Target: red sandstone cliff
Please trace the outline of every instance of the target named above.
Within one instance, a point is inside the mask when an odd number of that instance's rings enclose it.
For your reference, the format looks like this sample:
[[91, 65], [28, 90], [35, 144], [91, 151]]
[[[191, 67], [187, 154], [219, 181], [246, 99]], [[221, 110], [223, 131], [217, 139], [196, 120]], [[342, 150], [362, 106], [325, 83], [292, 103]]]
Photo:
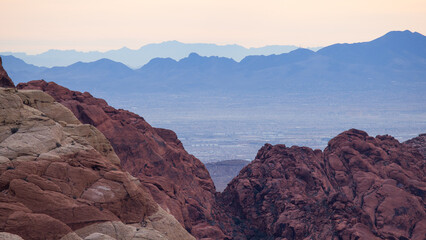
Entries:
[[91, 125], [80, 123], [70, 111], [44, 92], [32, 90], [0, 89], [0, 239], [29, 239], [51, 240], [64, 239], [70, 240], [93, 239], [157, 239], [195, 239], [184, 230], [177, 220], [159, 207], [138, 180], [121, 169], [119, 159], [108, 141], [101, 132]]
[[134, 176], [138, 178], [150, 192], [157, 203], [184, 225], [186, 229], [198, 238], [211, 237], [218, 239], [222, 239], [226, 237], [215, 223], [215, 188], [208, 172], [202, 163], [195, 157], [187, 153], [173, 131], [165, 129], [153, 128], [141, 117], [131, 112], [110, 107], [104, 100], [95, 98], [86, 92], [82, 93], [69, 90], [52, 82], [48, 83], [41, 80], [18, 85], [18, 89], [37, 89], [42, 90], [51, 95], [57, 101], [70, 109], [81, 122], [91, 124], [101, 131], [109, 140], [115, 151], [121, 160], [121, 166]]

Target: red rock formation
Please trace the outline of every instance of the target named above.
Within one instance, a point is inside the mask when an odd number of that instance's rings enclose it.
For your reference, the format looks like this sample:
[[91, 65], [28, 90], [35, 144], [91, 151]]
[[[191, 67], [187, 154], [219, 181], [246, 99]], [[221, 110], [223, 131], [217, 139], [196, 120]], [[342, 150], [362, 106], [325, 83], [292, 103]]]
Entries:
[[406, 146], [389, 136], [370, 137], [364, 132], [357, 130], [349, 130], [332, 139], [324, 152], [303, 147], [294, 147], [288, 148], [283, 145], [265, 145], [258, 153], [255, 160], [243, 169], [239, 175], [231, 182], [222, 195], [221, 203], [227, 206], [226, 210], [235, 216], [234, 221], [239, 222], [240, 230], [247, 236], [256, 238], [317, 239], [396, 239], [424, 239], [426, 232], [425, 193], [426, 189], [425, 176], [425, 161], [416, 149]]
[[425, 161], [419, 150], [409, 144], [402, 144], [390, 136], [378, 136], [374, 138], [361, 131], [353, 129], [345, 132], [332, 139], [324, 152], [304, 147], [294, 147], [288, 148], [284, 145], [266, 145], [260, 149], [255, 159], [234, 178], [222, 194], [216, 193], [210, 177], [203, 164], [194, 157], [186, 153], [176, 135], [170, 130], [153, 128], [140, 117], [125, 110], [117, 110], [107, 105], [105, 101], [94, 98], [88, 93], [74, 92], [55, 84], [42, 81], [34, 81], [27, 84], [20, 84], [17, 88], [40, 89], [49, 93], [57, 100], [69, 108], [83, 122], [92, 124], [102, 131], [112, 143], [121, 160], [122, 166], [134, 176], [138, 177], [149, 190], [159, 204], [173, 215], [198, 238], [221, 239], [228, 237], [234, 239], [392, 239], [424, 239], [426, 231], [425, 194], [426, 190]]
[[2, 65], [2, 60], [0, 56], [0, 87], [9, 88], [14, 88], [15, 86], [13, 82], [4, 69]]
[[51, 96], [40, 91], [21, 91], [1, 88], [0, 93], [0, 231], [18, 235], [26, 239], [80, 239], [92, 234], [110, 239], [114, 237], [128, 240], [127, 236], [145, 235], [157, 236], [149, 239], [193, 239], [171, 215], [165, 213], [153, 200], [151, 196], [138, 180], [120, 168], [119, 160], [108, 141], [101, 132], [91, 125], [81, 124], [69, 110], [60, 104], [55, 102]]
[[424, 159], [426, 159], [426, 133], [424, 133], [412, 139], [405, 141], [404, 144], [405, 144], [418, 149], [421, 154], [423, 155]]
[[48, 83], [41, 80], [18, 85], [18, 89], [40, 89], [53, 96], [55, 100], [69, 108], [81, 122], [91, 124], [100, 130], [110, 141], [115, 151], [121, 160], [122, 167], [140, 180], [151, 193], [155, 201], [162, 207], [169, 212], [191, 232], [196, 238], [211, 237], [222, 240], [225, 236], [218, 226], [214, 226], [215, 216], [215, 188], [208, 172], [202, 163], [195, 157], [187, 153], [173, 131], [151, 127], [143, 118], [131, 112], [110, 107], [104, 100], [95, 98], [86, 92], [82, 93], [69, 90], [54, 83]]

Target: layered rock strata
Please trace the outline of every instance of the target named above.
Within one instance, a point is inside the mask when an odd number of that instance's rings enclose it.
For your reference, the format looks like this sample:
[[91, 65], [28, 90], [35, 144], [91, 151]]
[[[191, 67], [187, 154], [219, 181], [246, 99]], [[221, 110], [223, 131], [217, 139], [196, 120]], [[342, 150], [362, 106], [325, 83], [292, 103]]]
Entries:
[[20, 237], [24, 239], [194, 239], [181, 226], [175, 218], [160, 208], [139, 181], [120, 168], [120, 161], [109, 142], [99, 130], [89, 124], [81, 124], [73, 113], [44, 92], [35, 90], [20, 90], [0, 88], [0, 231], [0, 235], [16, 239]]
[[41, 80], [17, 85], [21, 89], [39, 89], [51, 95], [57, 101], [70, 109], [81, 122], [93, 125], [103, 133], [109, 140], [115, 151], [121, 160], [121, 166], [135, 177], [139, 179], [152, 195], [155, 201], [169, 213], [173, 215], [188, 231], [198, 238], [212, 237], [218, 239], [226, 238], [216, 221], [215, 195], [216, 191], [212, 180], [204, 165], [195, 157], [187, 153], [173, 131], [165, 129], [151, 127], [142, 117], [128, 111], [111, 107], [104, 100], [95, 98], [86, 92], [71, 91], [52, 82], [48, 83]]

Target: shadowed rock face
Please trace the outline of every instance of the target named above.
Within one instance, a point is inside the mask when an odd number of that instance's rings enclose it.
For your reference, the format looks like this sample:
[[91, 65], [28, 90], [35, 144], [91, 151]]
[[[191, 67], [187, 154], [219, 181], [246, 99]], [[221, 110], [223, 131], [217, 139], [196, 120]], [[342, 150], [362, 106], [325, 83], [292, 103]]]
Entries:
[[121, 166], [135, 177], [137, 177], [150, 192], [157, 203], [168, 212], [172, 214], [179, 222], [197, 238], [210, 237], [218, 239], [226, 238], [217, 225], [213, 227], [215, 220], [215, 188], [208, 172], [202, 163], [195, 157], [187, 153], [173, 131], [165, 129], [153, 128], [141, 117], [131, 112], [110, 107], [104, 100], [95, 98], [86, 92], [82, 93], [69, 90], [54, 83], [48, 83], [41, 80], [17, 85], [21, 89], [39, 89], [45, 91], [62, 104], [71, 110], [81, 122], [91, 124], [101, 131], [109, 140], [115, 151], [121, 160]]
[[0, 88], [0, 232], [7, 232], [12, 234], [1, 233], [1, 236], [19, 240], [14, 234], [26, 239], [81, 239], [90, 236], [101, 236], [105, 239], [115, 238], [126, 239], [130, 236], [136, 236], [132, 239], [194, 239], [181, 226], [176, 219], [159, 207], [148, 192], [137, 179], [121, 169], [119, 159], [109, 142], [100, 131], [90, 125], [80, 123], [70, 111], [47, 94], [36, 90], [21, 90]]
[[14, 88], [15, 86], [13, 82], [10, 78], [7, 73], [4, 69], [2, 65], [2, 60], [0, 56], [0, 87], [9, 88]]
[[299, 239], [309, 238], [320, 239], [382, 239], [424, 239], [426, 232], [425, 193], [426, 189], [425, 176], [425, 162], [421, 154], [415, 149], [400, 143], [390, 136], [378, 136], [374, 138], [361, 131], [352, 129], [341, 134], [331, 140], [324, 152], [303, 147], [287, 147], [283, 145], [266, 145], [259, 150], [255, 160], [243, 169], [237, 177], [233, 179], [221, 196], [222, 203], [231, 214], [237, 217], [233, 220], [240, 222], [238, 231], [242, 232], [249, 238], [276, 238]]

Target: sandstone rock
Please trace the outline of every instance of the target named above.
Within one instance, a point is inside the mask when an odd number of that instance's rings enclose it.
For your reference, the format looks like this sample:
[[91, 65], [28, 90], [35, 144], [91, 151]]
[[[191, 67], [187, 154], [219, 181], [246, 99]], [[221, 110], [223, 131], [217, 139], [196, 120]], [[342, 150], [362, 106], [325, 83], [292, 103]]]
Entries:
[[[425, 161], [419, 153], [399, 142], [391, 136], [378, 136], [374, 138], [370, 137], [364, 132], [357, 130], [350, 130], [339, 135], [330, 141], [324, 153], [327, 161], [329, 154], [337, 155], [345, 165], [351, 165], [355, 158], [358, 163], [346, 168], [345, 174], [349, 176], [348, 181], [344, 182], [335, 181], [335, 189], [347, 187], [352, 194], [347, 198], [369, 216], [367, 220], [373, 225], [369, 228], [377, 237], [384, 238], [410, 239], [419, 232], [413, 231], [417, 224], [426, 218], [424, 202], [426, 186], [425, 177]], [[328, 165], [326, 161], [326, 170], [331, 178], [336, 175], [333, 170], [327, 169]], [[346, 154], [351, 148], [351, 155]], [[426, 230], [419, 230], [424, 235]]]
[[150, 216], [141, 223], [126, 225], [119, 221], [110, 221], [101, 223], [93, 224], [75, 231], [76, 234], [83, 239], [128, 239], [161, 240], [171, 239], [175, 240], [186, 239], [196, 239], [182, 228], [177, 220], [171, 215], [166, 213], [163, 209], [159, 208], [157, 212]]
[[0, 239], [15, 240], [23, 240], [22, 238], [17, 235], [4, 232], [0, 232]]
[[[88, 93], [82, 93], [69, 90], [54, 83], [48, 83], [44, 81], [32, 81], [25, 84], [19, 84], [18, 89], [38, 89], [49, 93], [54, 99], [70, 109], [81, 122], [93, 125], [103, 133], [111, 143], [115, 151], [121, 160], [121, 166], [131, 174], [139, 179], [150, 192], [156, 202], [167, 212], [173, 215], [185, 228], [191, 232], [201, 223], [214, 222], [214, 216], [218, 210], [215, 207], [215, 188], [208, 172], [202, 163], [196, 158], [186, 152], [174, 132], [169, 130], [151, 127], [142, 117], [127, 111], [110, 107], [104, 100], [95, 98]], [[197, 231], [198, 237], [203, 235], [203, 227]], [[220, 232], [219, 226], [210, 226]]]
[[424, 159], [426, 159], [426, 133], [422, 133], [424, 134], [420, 134], [419, 136], [409, 140], [405, 141], [404, 144], [408, 145], [415, 148], [419, 150], [419, 151], [423, 156]]
[[13, 82], [10, 78], [7, 73], [4, 69], [2, 65], [2, 60], [0, 56], [0, 87], [7, 88], [14, 88], [15, 86]]
[[[163, 211], [163, 218], [158, 218], [159, 207], [139, 181], [122, 170], [119, 160], [109, 142], [99, 130], [89, 125], [82, 125], [68, 109], [54, 101], [52, 97], [40, 91], [18, 91], [14, 89], [0, 89], [0, 120], [1, 124], [0, 153], [0, 231], [15, 234], [26, 239], [140, 239], [136, 233], [142, 232], [147, 236], [154, 236], [161, 231], [162, 239], [194, 239], [172, 216]], [[112, 236], [98, 231], [93, 225], [104, 223], [113, 222], [124, 228], [138, 229], [131, 235], [125, 231], [117, 232]], [[78, 236], [78, 230], [84, 228], [93, 229], [92, 233], [86, 229], [87, 236]], [[153, 222], [149, 228], [141, 224], [147, 221]], [[2, 232], [0, 236], [15, 237]]]
[[[256, 157], [228, 186], [220, 197], [220, 201], [233, 216], [238, 231], [233, 233], [234, 238], [246, 238], [323, 239], [415, 239], [423, 239], [426, 233], [425, 229], [421, 227], [425, 224], [425, 160], [416, 150], [401, 143], [389, 136], [370, 137], [364, 132], [353, 129], [343, 133], [332, 139], [321, 155], [308, 148], [293, 147], [288, 148], [283, 145], [266, 145], [260, 149]], [[242, 231], [243, 237], [237, 234]]]

